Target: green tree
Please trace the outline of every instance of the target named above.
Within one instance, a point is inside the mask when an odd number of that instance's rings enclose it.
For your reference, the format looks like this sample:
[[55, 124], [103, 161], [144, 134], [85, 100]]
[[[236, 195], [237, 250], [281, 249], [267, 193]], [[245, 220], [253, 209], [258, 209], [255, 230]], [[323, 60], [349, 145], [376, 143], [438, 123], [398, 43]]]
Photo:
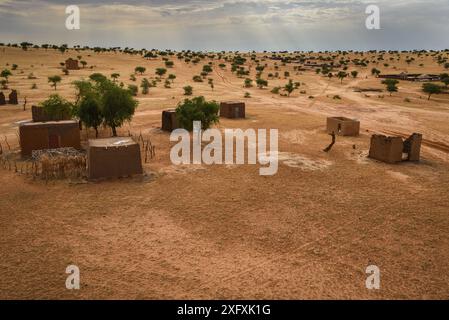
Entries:
[[140, 73], [142, 75], [146, 70], [146, 68], [141, 66], [139, 66], [135, 68], [135, 72], [138, 73]]
[[75, 105], [78, 105], [79, 101], [84, 97], [93, 92], [94, 88], [91, 82], [83, 80], [78, 80], [71, 83], [75, 86], [76, 92], [76, 100]]
[[355, 70], [351, 72], [351, 74], [354, 79], [357, 78], [358, 75], [358, 71]]
[[213, 71], [211, 66], [209, 65], [204, 65], [202, 71], [203, 69], [203, 72], [207, 73], [207, 74], [212, 72]]
[[256, 81], [257, 87], [261, 89], [264, 89], [262, 88], [268, 86], [268, 81], [261, 78], [258, 78]]
[[181, 127], [189, 131], [193, 130], [193, 121], [201, 121], [202, 129], [205, 130], [209, 128], [213, 124], [219, 122], [218, 112], [219, 110], [219, 106], [217, 102], [213, 101], [207, 102], [204, 97], [200, 96], [192, 99], [185, 99], [184, 102], [180, 103], [176, 109], [177, 118]]
[[444, 73], [440, 75], [441, 80], [445, 85], [446, 89], [449, 85], [449, 74], [445, 73]]
[[8, 83], [8, 79], [11, 75], [12, 77], [12, 73], [9, 69], [5, 69], [1, 72], [0, 76], [4, 78], [5, 78], [5, 79]]
[[377, 77], [380, 75], [381, 71], [375, 68], [374, 67], [371, 71], [371, 74]]
[[103, 123], [103, 117], [101, 109], [101, 102], [98, 95], [91, 92], [84, 96], [81, 100], [78, 106], [77, 111], [77, 115], [81, 122], [88, 128], [94, 128], [97, 139], [98, 137], [98, 127]]
[[292, 92], [297, 88], [291, 79], [290, 79], [288, 83], [284, 87], [284, 91], [288, 92], [287, 93], [288, 98]]
[[174, 74], [170, 74], [169, 73], [168, 78], [173, 84], [175, 79], [176, 79], [176, 75]]
[[104, 123], [110, 127], [111, 127], [114, 137], [117, 136], [116, 128], [122, 126], [125, 121], [131, 120], [137, 107], [138, 103], [132, 96], [129, 90], [122, 89], [111, 82], [105, 88], [102, 98], [102, 108], [104, 119]]
[[174, 66], [174, 62], [172, 61], [168, 61], [170, 60], [166, 61], [165, 62], [165, 66], [168, 68], [172, 68]]
[[424, 83], [422, 87], [423, 92], [424, 92], [428, 94], [428, 100], [430, 100], [432, 94], [438, 94], [442, 91], [440, 86], [432, 83]]
[[48, 117], [52, 120], [58, 120], [70, 118], [73, 113], [74, 105], [67, 101], [57, 94], [53, 94], [55, 95], [50, 95], [48, 99], [40, 103], [40, 106], [43, 107], [44, 111]]
[[118, 73], [115, 73], [111, 74], [111, 76], [112, 80], [113, 78], [113, 82], [117, 82], [117, 80], [120, 76], [120, 74]]
[[56, 75], [54, 76], [48, 77], [48, 82], [51, 83], [55, 90], [57, 89], [57, 85], [60, 81], [61, 83], [62, 78], [60, 76]]
[[339, 71], [341, 72], [338, 72], [337, 77], [341, 80], [341, 84], [343, 82], [344, 78], [345, 78], [349, 75], [345, 72], [343, 71]]
[[104, 75], [100, 73], [94, 73], [90, 75], [89, 78], [95, 82], [97, 82], [98, 83], [107, 81], [107, 77]]
[[84, 69], [87, 64], [87, 62], [83, 60], [81, 60], [80, 62], [82, 65]]
[[245, 88], [249, 88], [253, 86], [252, 84], [253, 80], [249, 78], [246, 78], [244, 82], [244, 86]]
[[387, 79], [382, 81], [382, 84], [386, 85], [386, 90], [390, 93], [390, 97], [391, 96], [393, 92], [398, 92], [398, 88], [397, 85], [399, 82], [398, 80], [394, 79]]
[[144, 78], [145, 79], [142, 79], [140, 87], [142, 88], [142, 94], [148, 94], [149, 90], [149, 89], [151, 86], [150, 81], [149, 83], [148, 79]]
[[164, 76], [166, 74], [167, 70], [164, 68], [157, 68], [155, 72], [157, 76], [158, 75], [160, 77]]

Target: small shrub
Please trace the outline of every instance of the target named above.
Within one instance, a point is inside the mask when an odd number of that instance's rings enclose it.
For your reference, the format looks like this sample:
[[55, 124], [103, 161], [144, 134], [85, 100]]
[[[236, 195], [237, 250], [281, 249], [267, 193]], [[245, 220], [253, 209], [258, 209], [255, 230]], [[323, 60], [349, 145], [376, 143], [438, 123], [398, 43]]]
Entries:
[[129, 86], [128, 84], [128, 89], [132, 96], [137, 96], [138, 91], [138, 87], [136, 85], [130, 84]]
[[279, 94], [281, 87], [277, 86], [279, 87], [274, 87], [271, 91], [271, 93], [275, 94]]
[[190, 86], [186, 86], [182, 89], [184, 89], [184, 95], [189, 96], [193, 94], [193, 88]]

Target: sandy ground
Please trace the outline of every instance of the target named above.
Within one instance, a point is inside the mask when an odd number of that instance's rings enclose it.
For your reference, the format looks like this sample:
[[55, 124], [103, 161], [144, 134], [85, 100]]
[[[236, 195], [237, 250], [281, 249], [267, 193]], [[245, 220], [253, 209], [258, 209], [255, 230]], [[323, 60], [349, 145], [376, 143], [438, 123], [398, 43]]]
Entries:
[[[295, 91], [290, 98], [270, 94], [271, 87], [286, 84], [286, 79], [269, 81], [269, 89], [243, 88], [243, 80], [231, 73], [229, 63], [225, 70], [220, 70], [214, 59], [214, 91], [205, 83], [194, 83], [191, 76], [199, 74], [204, 63], [189, 65], [174, 58], [175, 66], [168, 71], [177, 75], [173, 87], [167, 90], [160, 84], [147, 95], [138, 94], [139, 106], [133, 121], [119, 130], [123, 134], [129, 131], [147, 134], [156, 147], [156, 158], [144, 166], [149, 178], [90, 183], [70, 183], [66, 181], [36, 181], [0, 167], [0, 299], [88, 299], [363, 299], [449, 299], [449, 95], [434, 96], [429, 102], [420, 89], [421, 84], [400, 82], [399, 92], [390, 97], [385, 93], [355, 93], [352, 87], [383, 88], [379, 80], [370, 76], [370, 69], [376, 65], [384, 73], [412, 72], [443, 73], [431, 56], [423, 56], [409, 66], [399, 61], [386, 68], [379, 64], [357, 69], [360, 73], [358, 79], [332, 80], [316, 75], [314, 71], [294, 72], [292, 66], [279, 66], [279, 73], [289, 69], [294, 81], [300, 81], [306, 94]], [[222, 120], [217, 128], [279, 128], [279, 173], [271, 177], [259, 176], [259, 166], [173, 166], [169, 159], [170, 146], [169, 135], [160, 131], [160, 111], [184, 99], [182, 87], [188, 84], [194, 86], [194, 94], [217, 100], [242, 100], [245, 92], [250, 92], [252, 97], [246, 100], [248, 117], [244, 120]], [[8, 86], [19, 90], [20, 106], [0, 106], [0, 141], [5, 149], [5, 136], [13, 150], [18, 150], [17, 122], [31, 118], [30, 107], [56, 91], [47, 83], [47, 76], [61, 73], [59, 62], [79, 54], [89, 63], [86, 69], [71, 72], [58, 87], [57, 93], [73, 100], [75, 91], [70, 82], [96, 72], [121, 74], [120, 80], [127, 84], [135, 66], [142, 65], [148, 69], [143, 76], [137, 75], [137, 85], [143, 77], [154, 78], [154, 68], [163, 66], [162, 59], [147, 61], [140, 57], [120, 54], [70, 51], [64, 54], [42, 50], [23, 51], [10, 48], [0, 49], [0, 66], [19, 64]], [[421, 163], [383, 164], [366, 158], [371, 133], [410, 134], [414, 132], [424, 133], [424, 140]], [[325, 132], [326, 116], [358, 117], [362, 124], [361, 136], [354, 138], [338, 138], [333, 150], [327, 154], [321, 151], [331, 140]], [[72, 291], [65, 289], [65, 268], [74, 263], [81, 269], [81, 290]], [[381, 289], [372, 291], [365, 289], [365, 267], [373, 264], [379, 266], [381, 273]], [[264, 74], [274, 71], [273, 61], [267, 60], [268, 66]], [[28, 102], [26, 111], [21, 107], [25, 96]], [[31, 71], [38, 79], [26, 79]], [[30, 90], [34, 82], [39, 89]], [[250, 77], [255, 77], [254, 66]], [[342, 100], [332, 99], [337, 94]]]

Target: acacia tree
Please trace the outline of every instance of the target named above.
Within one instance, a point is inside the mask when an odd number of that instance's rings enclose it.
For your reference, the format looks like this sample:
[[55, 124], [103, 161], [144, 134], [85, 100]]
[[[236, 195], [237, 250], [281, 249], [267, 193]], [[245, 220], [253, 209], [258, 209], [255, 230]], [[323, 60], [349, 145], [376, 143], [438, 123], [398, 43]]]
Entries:
[[343, 71], [339, 71], [341, 72], [338, 72], [337, 76], [341, 81], [342, 84], [344, 79], [345, 78], [349, 75], [345, 72]]
[[175, 78], [176, 80], [176, 75], [174, 74], [169, 74], [168, 79], [171, 80], [171, 81], [173, 85]]
[[399, 82], [398, 80], [394, 79], [387, 79], [382, 81], [382, 84], [386, 85], [386, 88], [390, 95], [391, 96], [393, 92], [398, 92], [398, 88], [397, 85]]
[[10, 75], [11, 77], [12, 73], [9, 69], [5, 69], [1, 72], [0, 76], [4, 78], [5, 78], [6, 82], [8, 82], [8, 79]]
[[97, 83], [101, 83], [106, 82], [107, 78], [106, 76], [100, 73], [94, 73], [89, 76], [90, 79]]
[[148, 94], [149, 90], [149, 89], [151, 85], [147, 78], [143, 78], [145, 79], [142, 79], [140, 87], [142, 88], [142, 94]]
[[442, 82], [443, 82], [446, 88], [449, 86], [449, 74], [445, 73], [444, 73], [440, 75], [440, 78]]
[[54, 87], [55, 91], [57, 88], [57, 83], [61, 82], [62, 78], [60, 76], [56, 75], [54, 76], [48, 77], [48, 82], [52, 83], [52, 85], [50, 86]]
[[371, 74], [377, 77], [380, 75], [381, 71], [375, 68], [374, 67], [371, 71]]
[[117, 80], [120, 76], [120, 74], [118, 73], [115, 73], [111, 74], [111, 76], [112, 80], [113, 78], [113, 82], [117, 82]]
[[155, 72], [157, 76], [158, 75], [160, 77], [164, 76], [166, 74], [167, 70], [164, 68], [157, 68]]
[[146, 70], [146, 68], [141, 66], [139, 66], [135, 68], [135, 72], [137, 73], [137, 72], [141, 74], [142, 75]]
[[193, 130], [193, 121], [201, 121], [202, 129], [205, 130], [209, 128], [213, 124], [219, 122], [218, 112], [219, 110], [219, 106], [217, 102], [213, 101], [206, 101], [204, 97], [200, 96], [192, 99], [185, 99], [184, 102], [180, 103], [177, 108], [176, 111], [177, 118], [181, 127], [189, 131]]
[[111, 127], [114, 138], [117, 134], [116, 128], [122, 126], [125, 121], [130, 121], [137, 107], [138, 103], [132, 96], [130, 91], [120, 88], [111, 82], [104, 86], [102, 101], [102, 108], [104, 119], [104, 123], [110, 127]]
[[82, 80], [78, 80], [71, 83], [75, 86], [76, 92], [76, 100], [75, 105], [78, 105], [79, 101], [84, 97], [94, 90], [92, 83], [88, 81]]
[[257, 87], [261, 89], [264, 89], [262, 88], [268, 86], [268, 81], [261, 78], [258, 78], [256, 81]]
[[55, 94], [50, 96], [48, 99], [40, 103], [40, 105], [44, 110], [47, 116], [52, 120], [58, 120], [70, 118], [73, 115], [74, 105], [63, 98], [57, 94]]
[[287, 93], [288, 98], [292, 92], [297, 88], [291, 79], [290, 79], [288, 83], [288, 84], [285, 85], [284, 90], [284, 91], [288, 92]]
[[85, 124], [87, 128], [94, 128], [97, 139], [98, 137], [98, 127], [102, 124], [103, 120], [102, 110], [101, 106], [101, 102], [98, 96], [92, 92], [91, 92], [84, 96], [81, 100], [78, 106], [77, 111], [77, 115], [81, 121]]
[[358, 71], [355, 70], [351, 72], [351, 74], [354, 79], [357, 78], [358, 75]]
[[438, 94], [442, 91], [440, 86], [432, 83], [424, 83], [422, 88], [423, 92], [427, 93], [428, 95], [428, 100], [430, 100], [432, 94]]

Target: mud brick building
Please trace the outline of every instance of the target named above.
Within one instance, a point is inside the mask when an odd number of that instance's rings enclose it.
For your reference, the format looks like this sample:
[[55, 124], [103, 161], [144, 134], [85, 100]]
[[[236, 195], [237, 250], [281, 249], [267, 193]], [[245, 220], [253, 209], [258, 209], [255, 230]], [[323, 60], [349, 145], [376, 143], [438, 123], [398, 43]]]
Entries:
[[403, 152], [407, 154], [407, 160], [410, 161], [419, 161], [420, 159], [421, 148], [422, 140], [422, 134], [414, 133], [409, 137], [409, 138], [404, 141], [404, 147]]
[[89, 140], [88, 153], [88, 175], [89, 179], [94, 180], [115, 178], [126, 177], [143, 173], [141, 158], [140, 147], [131, 137], [115, 137], [113, 138], [99, 139]]
[[168, 110], [164, 110], [162, 113], [162, 130], [167, 131], [172, 131], [178, 128], [179, 128], [179, 124], [177, 120], [176, 113], [175, 109], [172, 109]]
[[398, 163], [404, 161], [419, 161], [422, 141], [422, 134], [414, 133], [409, 138], [404, 141], [401, 137], [389, 137], [382, 135], [373, 135], [371, 138], [371, 142], [369, 154], [369, 157], [374, 159], [388, 163]]
[[403, 141], [401, 137], [389, 137], [382, 135], [373, 135], [371, 138], [371, 142], [370, 146], [369, 157], [383, 162], [394, 164], [402, 161]]
[[227, 102], [222, 102], [220, 105], [220, 117], [236, 119], [234, 118], [245, 118], [245, 103], [243, 102], [237, 102], [229, 101]]
[[327, 132], [330, 134], [334, 133], [341, 136], [358, 136], [360, 131], [360, 122], [356, 120], [343, 117], [328, 117], [327, 120]]
[[70, 120], [71, 121], [47, 122], [30, 122], [21, 124], [19, 128], [20, 138], [20, 143], [22, 156], [30, 156], [33, 150], [54, 149], [65, 147], [72, 147], [76, 149], [80, 149], [80, 134], [78, 122]]
[[70, 58], [65, 61], [65, 68], [68, 70], [77, 70], [81, 69], [79, 67], [78, 60], [75, 60], [71, 58]]
[[18, 103], [18, 94], [16, 90], [12, 90], [10, 94], [9, 93], [9, 98], [8, 103], [13, 105], [17, 105]]

